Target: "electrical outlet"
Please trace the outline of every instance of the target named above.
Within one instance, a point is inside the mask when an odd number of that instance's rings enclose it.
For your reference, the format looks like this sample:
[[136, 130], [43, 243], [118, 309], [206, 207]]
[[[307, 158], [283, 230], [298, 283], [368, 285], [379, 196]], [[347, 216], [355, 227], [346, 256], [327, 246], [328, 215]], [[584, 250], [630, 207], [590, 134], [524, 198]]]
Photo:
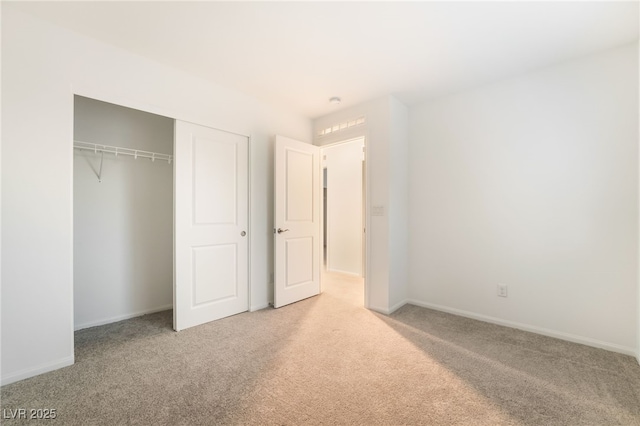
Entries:
[[507, 297], [507, 285], [499, 284], [498, 283], [497, 290], [497, 295], [500, 297]]

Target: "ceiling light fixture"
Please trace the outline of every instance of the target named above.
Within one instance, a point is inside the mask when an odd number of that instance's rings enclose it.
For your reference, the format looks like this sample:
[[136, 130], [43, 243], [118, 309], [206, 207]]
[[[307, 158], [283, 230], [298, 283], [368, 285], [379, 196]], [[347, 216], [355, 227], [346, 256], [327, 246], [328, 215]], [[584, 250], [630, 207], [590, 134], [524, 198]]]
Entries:
[[341, 103], [341, 98], [339, 97], [331, 97], [329, 100], [330, 103], [336, 105]]

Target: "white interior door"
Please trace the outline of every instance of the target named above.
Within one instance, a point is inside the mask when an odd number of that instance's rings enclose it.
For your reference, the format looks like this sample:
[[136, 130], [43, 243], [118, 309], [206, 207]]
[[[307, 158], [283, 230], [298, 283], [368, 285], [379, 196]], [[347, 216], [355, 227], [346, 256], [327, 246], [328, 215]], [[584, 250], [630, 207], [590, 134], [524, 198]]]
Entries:
[[177, 331], [248, 310], [248, 138], [230, 133], [175, 120], [175, 212], [174, 221], [175, 242], [174, 327]]
[[274, 307], [279, 307], [319, 294], [320, 288], [320, 262], [321, 258], [320, 217], [321, 202], [320, 195], [320, 152], [318, 147], [280, 136], [276, 136], [275, 157], [275, 193], [274, 234], [275, 246]]

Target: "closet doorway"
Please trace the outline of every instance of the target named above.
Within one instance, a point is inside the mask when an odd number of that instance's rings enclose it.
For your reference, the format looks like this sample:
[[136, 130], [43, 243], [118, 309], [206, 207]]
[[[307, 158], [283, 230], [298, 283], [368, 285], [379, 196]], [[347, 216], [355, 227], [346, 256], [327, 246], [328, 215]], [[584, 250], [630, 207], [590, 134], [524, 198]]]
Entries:
[[[74, 176], [73, 181], [74, 253], [74, 326], [76, 330], [113, 322], [145, 314], [173, 308], [173, 163], [167, 160], [143, 158], [143, 151], [173, 158], [174, 119], [75, 95], [74, 102]], [[109, 152], [107, 147], [136, 150], [134, 156]], [[83, 145], [89, 149], [78, 148]]]
[[179, 330], [248, 310], [249, 302], [248, 263], [249, 242], [248, 215], [248, 137], [230, 133], [80, 96], [74, 97], [74, 326], [76, 330], [174, 308], [174, 329]]

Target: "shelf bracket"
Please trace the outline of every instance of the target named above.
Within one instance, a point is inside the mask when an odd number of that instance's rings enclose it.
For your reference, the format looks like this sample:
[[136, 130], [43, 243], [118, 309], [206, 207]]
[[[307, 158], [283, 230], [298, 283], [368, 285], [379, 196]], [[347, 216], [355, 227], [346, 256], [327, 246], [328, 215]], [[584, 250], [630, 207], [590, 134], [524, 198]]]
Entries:
[[103, 162], [104, 155], [104, 151], [102, 151], [101, 154], [100, 166], [98, 176], [98, 182], [100, 183], [102, 182], [101, 178], [102, 174]]

